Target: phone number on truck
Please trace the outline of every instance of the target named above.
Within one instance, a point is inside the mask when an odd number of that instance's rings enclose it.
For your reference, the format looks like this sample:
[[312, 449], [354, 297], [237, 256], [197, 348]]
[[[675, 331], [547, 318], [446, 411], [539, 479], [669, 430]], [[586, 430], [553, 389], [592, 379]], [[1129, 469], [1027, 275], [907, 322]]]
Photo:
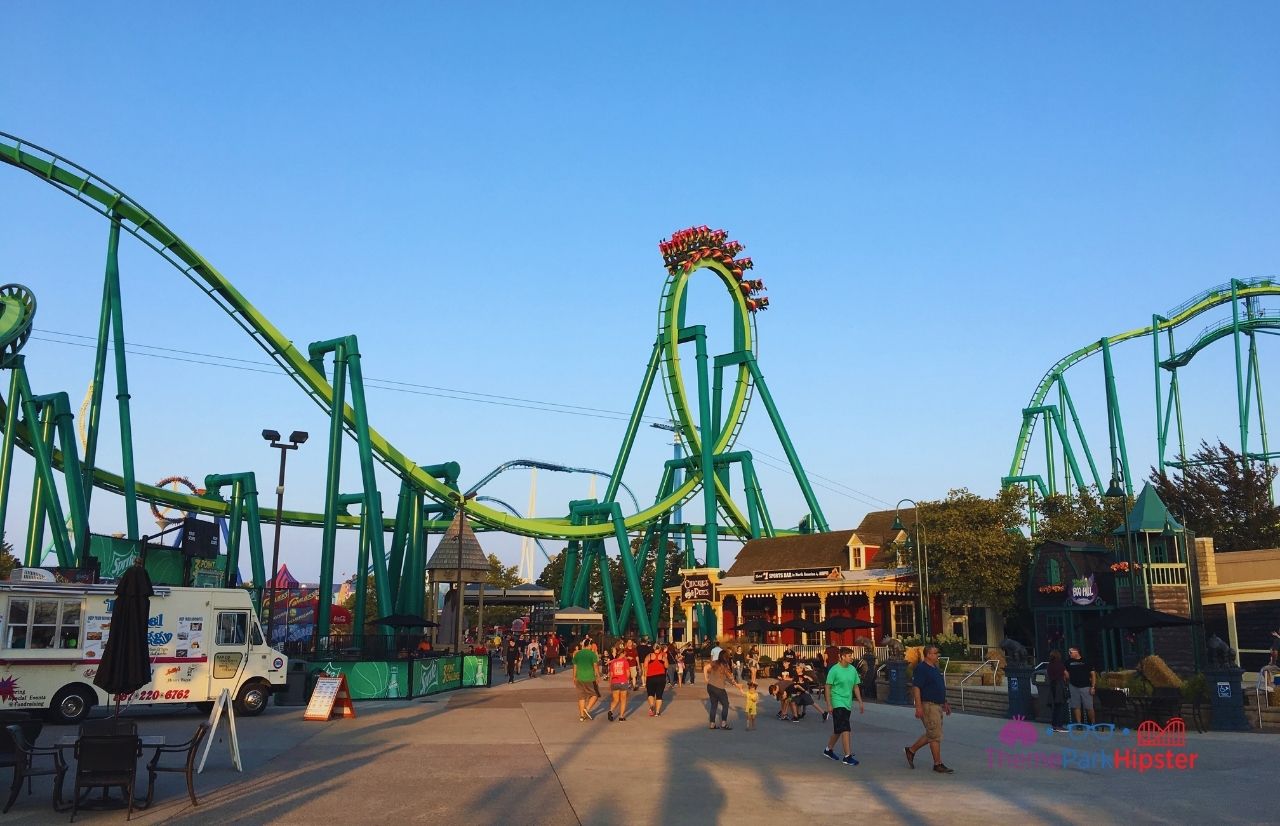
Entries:
[[121, 695], [121, 700], [147, 701], [162, 700], [185, 700], [189, 698], [190, 694], [190, 690], [182, 689], [183, 690], [175, 689], [166, 691], [154, 690], [148, 690], [142, 691], [129, 695]]

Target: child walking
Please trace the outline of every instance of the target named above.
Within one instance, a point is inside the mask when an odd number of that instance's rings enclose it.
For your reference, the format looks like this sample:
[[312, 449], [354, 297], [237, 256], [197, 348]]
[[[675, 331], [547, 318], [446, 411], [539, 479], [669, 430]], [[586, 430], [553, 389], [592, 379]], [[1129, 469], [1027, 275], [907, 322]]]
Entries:
[[749, 682], [744, 693], [745, 701], [746, 728], [748, 731], [755, 730], [755, 726], [758, 704], [759, 695], [756, 682]]

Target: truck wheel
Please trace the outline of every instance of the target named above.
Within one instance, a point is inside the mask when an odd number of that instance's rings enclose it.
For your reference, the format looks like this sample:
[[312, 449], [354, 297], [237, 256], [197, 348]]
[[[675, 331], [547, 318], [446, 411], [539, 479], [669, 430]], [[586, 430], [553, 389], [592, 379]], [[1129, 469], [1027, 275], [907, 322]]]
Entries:
[[84, 688], [71, 686], [59, 691], [54, 697], [48, 713], [54, 722], [62, 724], [74, 724], [78, 723], [87, 717], [94, 704], [94, 699]]
[[236, 713], [247, 716], [254, 716], [260, 714], [267, 705], [270, 692], [266, 683], [254, 681], [242, 686], [234, 702]]

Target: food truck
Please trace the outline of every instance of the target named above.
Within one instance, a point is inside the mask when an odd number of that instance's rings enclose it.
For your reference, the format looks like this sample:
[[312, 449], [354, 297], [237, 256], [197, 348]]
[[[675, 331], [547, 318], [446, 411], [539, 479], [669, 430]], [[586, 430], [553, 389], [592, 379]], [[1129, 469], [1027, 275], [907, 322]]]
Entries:
[[[134, 703], [211, 705], [227, 688], [239, 714], [256, 715], [266, 707], [270, 694], [285, 687], [288, 658], [266, 644], [247, 590], [155, 586], [149, 609], [148, 632], [152, 681], [131, 694], [119, 696], [121, 706]], [[110, 633], [114, 585], [23, 581], [40, 572], [19, 568], [9, 583], [0, 583], [0, 709], [46, 710], [53, 721], [72, 724], [85, 718], [95, 704], [115, 701], [92, 683]]]

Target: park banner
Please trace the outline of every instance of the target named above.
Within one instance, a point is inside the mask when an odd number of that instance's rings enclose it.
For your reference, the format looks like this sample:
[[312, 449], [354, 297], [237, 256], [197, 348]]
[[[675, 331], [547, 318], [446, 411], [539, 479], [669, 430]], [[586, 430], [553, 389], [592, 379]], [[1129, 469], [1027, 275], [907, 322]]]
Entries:
[[714, 585], [709, 575], [701, 574], [691, 574], [684, 576], [682, 585], [681, 598], [682, 603], [708, 603], [714, 601]]
[[465, 655], [463, 659], [462, 672], [462, 686], [467, 687], [485, 687], [489, 685], [490, 674], [489, 659], [487, 655]]
[[356, 700], [381, 699], [405, 699], [410, 696], [409, 669], [409, 661], [382, 661], [360, 662], [334, 661], [325, 663], [319, 673], [323, 676], [331, 676], [346, 675], [351, 699]]
[[463, 685], [463, 674], [462, 657], [455, 656], [432, 657], [414, 660], [414, 679], [411, 692], [414, 697], [427, 695], [458, 688]]
[[785, 582], [797, 580], [812, 580], [821, 579], [836, 580], [844, 578], [838, 566], [830, 567], [766, 570], [758, 570], [753, 572], [753, 582], [758, 583]]

